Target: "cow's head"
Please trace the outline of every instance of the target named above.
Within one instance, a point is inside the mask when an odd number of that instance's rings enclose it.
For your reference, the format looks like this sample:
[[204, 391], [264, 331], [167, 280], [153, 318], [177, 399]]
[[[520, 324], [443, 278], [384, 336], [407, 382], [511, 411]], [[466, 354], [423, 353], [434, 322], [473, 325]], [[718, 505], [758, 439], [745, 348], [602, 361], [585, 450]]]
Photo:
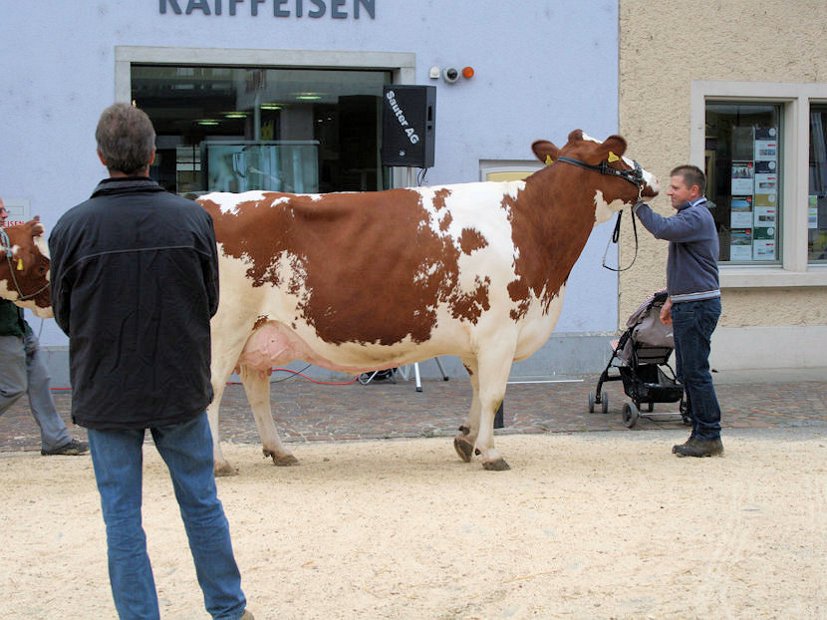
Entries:
[[542, 140], [534, 142], [532, 149], [538, 159], [547, 165], [562, 166], [571, 176], [572, 182], [582, 186], [583, 182], [594, 189], [595, 225], [606, 221], [612, 217], [613, 213], [625, 207], [630, 207], [643, 198], [651, 198], [659, 193], [659, 185], [656, 177], [642, 168], [634, 161], [624, 156], [628, 144], [622, 137], [614, 135], [601, 142], [588, 136], [578, 129], [569, 134], [567, 143], [561, 149], [548, 141]]
[[0, 297], [12, 301], [18, 306], [31, 309], [39, 317], [48, 318], [53, 316], [51, 306], [49, 275], [50, 264], [48, 248], [44, 235], [45, 229], [36, 216], [32, 221], [2, 229], [0, 235]]

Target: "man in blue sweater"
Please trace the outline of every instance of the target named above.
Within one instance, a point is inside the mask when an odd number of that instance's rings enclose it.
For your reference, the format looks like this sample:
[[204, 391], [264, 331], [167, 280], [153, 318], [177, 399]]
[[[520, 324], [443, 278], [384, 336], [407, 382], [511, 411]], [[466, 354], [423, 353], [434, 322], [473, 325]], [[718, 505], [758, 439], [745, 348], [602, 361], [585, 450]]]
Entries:
[[656, 213], [645, 203], [638, 203], [633, 210], [644, 226], [657, 238], [669, 241], [667, 268], [667, 291], [669, 296], [661, 312], [661, 321], [673, 326], [677, 375], [685, 387], [688, 411], [692, 421], [692, 432], [687, 442], [673, 447], [673, 453], [679, 456], [703, 457], [723, 455], [723, 447], [720, 436], [720, 409], [710, 371], [709, 360], [711, 336], [721, 315], [721, 305], [718, 268], [719, 242], [716, 226], [704, 195], [705, 175], [699, 168], [688, 164], [672, 169], [667, 193], [676, 212], [672, 217], [664, 217]]

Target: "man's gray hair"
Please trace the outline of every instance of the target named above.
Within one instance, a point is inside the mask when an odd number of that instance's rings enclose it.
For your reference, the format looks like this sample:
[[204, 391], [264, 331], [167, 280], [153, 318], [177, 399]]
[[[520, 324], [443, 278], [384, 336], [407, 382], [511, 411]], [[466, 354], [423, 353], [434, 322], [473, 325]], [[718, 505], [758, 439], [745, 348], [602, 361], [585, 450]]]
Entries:
[[104, 110], [99, 120], [95, 135], [98, 148], [102, 155], [108, 169], [129, 175], [140, 171], [149, 165], [152, 158], [156, 134], [151, 121], [145, 112], [127, 103], [115, 103]]

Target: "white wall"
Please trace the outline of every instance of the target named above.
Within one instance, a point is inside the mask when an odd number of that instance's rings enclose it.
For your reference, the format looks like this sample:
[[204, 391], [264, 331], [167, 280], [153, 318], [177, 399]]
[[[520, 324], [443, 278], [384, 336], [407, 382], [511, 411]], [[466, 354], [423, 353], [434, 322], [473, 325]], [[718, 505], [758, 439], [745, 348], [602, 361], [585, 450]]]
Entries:
[[[480, 160], [517, 160], [531, 158], [530, 143], [544, 137], [562, 146], [570, 130], [578, 127], [599, 138], [618, 131], [618, 9], [616, 0], [527, 0], [511, 3], [488, 0], [417, 1], [375, 0], [376, 18], [371, 20], [363, 11], [360, 19], [307, 18], [312, 5], [304, 0], [305, 17], [273, 18], [273, 0], [260, 4], [258, 17], [250, 16], [250, 0], [238, 3], [238, 15], [229, 16], [229, 0], [223, 0], [223, 16], [204, 16], [199, 10], [188, 15], [159, 14], [159, 0], [98, 0], [94, 2], [0, 2], [0, 116], [4, 125], [0, 164], [0, 196], [30, 200], [32, 213], [40, 214], [48, 229], [67, 208], [87, 198], [105, 172], [95, 157], [94, 128], [101, 110], [114, 101], [115, 46], [406, 52], [416, 54], [416, 83], [437, 85], [436, 165], [426, 176], [429, 184], [478, 180]], [[593, 235], [569, 282], [569, 297], [557, 331], [594, 333], [615, 330], [617, 319], [617, 277], [599, 266], [603, 251], [612, 229], [608, 223]], [[431, 65], [474, 66], [477, 76], [452, 85], [427, 78]], [[50, 320], [43, 328], [43, 345], [65, 345], [65, 340]], [[295, 0], [279, 6], [295, 12]], [[344, 9], [352, 14], [352, 0], [347, 0]], [[188, 0], [178, 0], [184, 9]]]

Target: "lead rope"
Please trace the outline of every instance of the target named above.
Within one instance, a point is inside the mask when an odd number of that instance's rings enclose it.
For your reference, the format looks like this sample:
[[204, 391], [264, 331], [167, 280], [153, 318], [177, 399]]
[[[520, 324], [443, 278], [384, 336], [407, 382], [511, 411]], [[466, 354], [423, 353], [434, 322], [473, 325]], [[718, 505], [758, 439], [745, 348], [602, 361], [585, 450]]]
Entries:
[[607, 269], [614, 272], [621, 272], [630, 269], [633, 265], [635, 263], [638, 252], [638, 236], [636, 226], [636, 219], [633, 209], [632, 212], [632, 223], [635, 245], [635, 254], [630, 264], [623, 268], [615, 268], [611, 267], [606, 264], [606, 259], [609, 247], [612, 243], [617, 244], [619, 240], [621, 221], [623, 212], [622, 210], [617, 212], [618, 214], [615, 227], [611, 239], [607, 244], [603, 256], [602, 266]]

